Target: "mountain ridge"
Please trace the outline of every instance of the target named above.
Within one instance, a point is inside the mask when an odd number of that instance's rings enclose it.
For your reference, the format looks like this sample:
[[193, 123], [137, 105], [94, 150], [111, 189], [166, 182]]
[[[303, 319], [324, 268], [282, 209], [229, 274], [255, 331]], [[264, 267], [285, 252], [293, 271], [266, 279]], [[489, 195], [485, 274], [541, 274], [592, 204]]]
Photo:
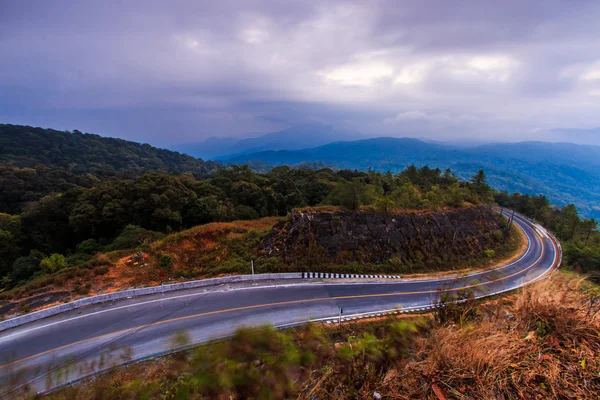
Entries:
[[304, 148], [309, 144], [323, 145], [343, 139], [357, 139], [365, 136], [357, 132], [339, 129], [325, 124], [314, 123], [295, 126], [278, 131], [247, 138], [238, 139], [229, 137], [225, 138], [210, 137], [200, 143], [190, 143], [174, 146], [172, 149], [192, 156], [218, 160], [231, 156], [271, 150], [298, 150]]
[[269, 151], [224, 157], [224, 162], [235, 164], [246, 164], [266, 170], [270, 166], [320, 162], [336, 168], [384, 171], [398, 171], [412, 164], [419, 166], [427, 165], [432, 168], [450, 168], [461, 178], [466, 178], [478, 169], [484, 169], [488, 175], [489, 183], [500, 190], [517, 191], [528, 194], [545, 194], [555, 203], [561, 205], [575, 203], [586, 216], [600, 218], [600, 207], [595, 201], [600, 195], [600, 146], [532, 141], [509, 143], [487, 144], [469, 148], [458, 148], [441, 144], [434, 144], [411, 138], [384, 137], [334, 143], [301, 150]]

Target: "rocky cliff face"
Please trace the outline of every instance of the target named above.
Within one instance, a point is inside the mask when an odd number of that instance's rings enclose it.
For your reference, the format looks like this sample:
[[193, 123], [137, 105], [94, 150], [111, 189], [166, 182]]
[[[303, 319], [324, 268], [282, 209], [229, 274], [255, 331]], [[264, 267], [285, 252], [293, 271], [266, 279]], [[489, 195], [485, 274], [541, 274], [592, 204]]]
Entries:
[[484, 251], [496, 248], [503, 242], [502, 229], [503, 223], [500, 217], [486, 206], [478, 206], [459, 209], [431, 212], [391, 214], [386, 215], [367, 211], [293, 212], [289, 218], [276, 224], [261, 246], [262, 253], [267, 256], [278, 256], [288, 263], [307, 266], [353, 262], [375, 264], [386, 262], [405, 267], [400, 270], [415, 270], [422, 266], [441, 267], [445, 264], [483, 257]]

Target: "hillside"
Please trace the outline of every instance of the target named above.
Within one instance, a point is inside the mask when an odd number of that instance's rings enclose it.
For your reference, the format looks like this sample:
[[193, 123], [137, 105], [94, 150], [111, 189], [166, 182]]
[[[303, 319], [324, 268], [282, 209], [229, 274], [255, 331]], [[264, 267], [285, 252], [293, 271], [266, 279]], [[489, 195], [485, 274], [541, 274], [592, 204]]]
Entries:
[[275, 165], [293, 165], [304, 163], [322, 162], [332, 167], [365, 170], [370, 168], [377, 171], [399, 171], [412, 164], [419, 166], [427, 165], [431, 168], [451, 168], [462, 180], [480, 169], [485, 170], [491, 186], [497, 189], [530, 194], [544, 194], [557, 205], [576, 204], [582, 213], [589, 217], [600, 218], [600, 207], [597, 203], [600, 193], [600, 147], [564, 143], [526, 142], [507, 144], [492, 144], [463, 149], [406, 138], [378, 138], [350, 142], [338, 142], [313, 148], [293, 151], [268, 151], [229, 157], [227, 162], [239, 164], [244, 163], [262, 168]]
[[148, 172], [181, 173], [187, 172], [199, 177], [207, 174], [217, 168], [216, 162], [206, 162], [189, 156], [139, 143], [119, 139], [107, 138], [92, 134], [84, 134], [78, 131], [72, 133], [26, 126], [0, 125], [0, 212], [19, 213], [26, 204], [36, 201], [51, 193], [63, 193], [75, 188], [90, 188], [103, 182], [119, 179], [135, 179]]
[[510, 254], [518, 244], [514, 237], [504, 244], [505, 220], [486, 206], [474, 206], [457, 209], [448, 209], [437, 212], [424, 210], [420, 212], [392, 212], [384, 214], [366, 210], [351, 212], [337, 210], [317, 211], [294, 211], [287, 219], [276, 224], [270, 234], [264, 240], [260, 250], [267, 257], [280, 257], [288, 264], [300, 269], [310, 266], [314, 269], [324, 268], [329, 271], [362, 273], [365, 265], [373, 264], [368, 270], [395, 274], [423, 271], [452, 269], [458, 265], [485, 263], [485, 259]]
[[150, 171], [206, 173], [215, 168], [215, 163], [206, 163], [200, 159], [144, 144], [75, 131], [71, 133], [33, 127], [2, 124], [0, 128], [0, 163], [7, 163], [14, 167], [23, 168], [31, 168], [42, 165], [48, 168], [61, 168], [76, 174], [92, 173], [99, 174], [113, 174], [121, 172], [131, 173], [138, 175]]

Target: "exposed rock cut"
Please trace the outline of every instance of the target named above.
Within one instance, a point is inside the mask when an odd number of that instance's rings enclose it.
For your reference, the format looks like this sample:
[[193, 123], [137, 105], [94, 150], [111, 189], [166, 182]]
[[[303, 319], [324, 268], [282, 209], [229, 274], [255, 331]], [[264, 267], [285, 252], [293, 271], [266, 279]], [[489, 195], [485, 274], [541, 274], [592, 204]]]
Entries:
[[486, 206], [475, 206], [466, 208], [429, 212], [399, 213], [386, 215], [369, 211], [293, 212], [289, 218], [276, 224], [261, 246], [263, 254], [269, 256], [279, 256], [288, 263], [304, 263], [315, 264], [352, 262], [367, 263], [381, 263], [390, 259], [395, 263], [399, 264], [440, 266], [445, 263], [481, 257], [485, 250], [494, 249], [503, 242], [502, 230], [504, 225], [501, 217]]

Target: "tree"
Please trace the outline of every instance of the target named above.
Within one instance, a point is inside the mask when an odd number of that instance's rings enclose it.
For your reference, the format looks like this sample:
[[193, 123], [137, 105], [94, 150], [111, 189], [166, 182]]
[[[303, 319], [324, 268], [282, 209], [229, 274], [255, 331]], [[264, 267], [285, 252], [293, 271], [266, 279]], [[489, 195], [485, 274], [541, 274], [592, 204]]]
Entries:
[[235, 206], [241, 205], [253, 208], [257, 215], [264, 216], [268, 215], [268, 201], [263, 190], [256, 184], [244, 181], [233, 182], [231, 189], [231, 197]]
[[70, 206], [66, 196], [56, 195], [51, 195], [43, 198], [36, 202], [29, 204], [21, 215], [21, 225], [25, 247], [31, 249], [37, 249], [45, 253], [58, 252], [63, 252], [69, 247], [73, 245], [73, 236], [69, 227], [69, 221], [68, 210]]
[[441, 206], [443, 202], [443, 193], [438, 185], [434, 185], [424, 196], [424, 201], [427, 207], [437, 211]]
[[392, 194], [396, 202], [396, 204], [405, 209], [419, 209], [422, 204], [422, 198], [421, 193], [418, 187], [411, 183], [404, 183], [400, 188], [395, 190]]
[[14, 261], [19, 257], [21, 249], [19, 245], [20, 231], [20, 217], [11, 215], [10, 214], [0, 213], [0, 277], [10, 273]]
[[41, 260], [44, 256], [38, 251], [32, 250], [28, 256], [18, 258], [12, 265], [12, 272], [11, 277], [13, 282], [17, 283], [18, 282], [29, 278], [35, 274], [39, 269]]
[[0, 229], [0, 276], [4, 276], [10, 272], [13, 263], [17, 258], [19, 254], [19, 249], [16, 244], [15, 238], [10, 232], [6, 230]]
[[510, 200], [509, 195], [507, 191], [499, 191], [494, 197], [494, 201], [499, 205], [502, 207], [510, 207]]
[[196, 199], [196, 194], [185, 186], [175, 177], [167, 175], [154, 173], [145, 175], [136, 182], [131, 189], [132, 205], [132, 211], [134, 215], [134, 221], [140, 226], [150, 229], [165, 232], [169, 229], [177, 230], [181, 228], [182, 222], [181, 211], [184, 205]]
[[491, 200], [491, 189], [487, 183], [487, 178], [483, 170], [479, 170], [476, 174], [472, 176], [470, 180], [470, 184], [473, 188], [474, 192], [478, 195], [479, 199], [486, 202]]
[[[371, 192], [365, 196], [366, 192], [365, 187], [362, 183], [359, 178], [353, 178], [351, 182], [345, 181], [341, 181], [335, 186], [330, 194], [330, 202], [334, 205], [339, 205], [350, 210], [355, 210], [359, 208], [361, 204], [364, 204], [364, 197], [370, 197]], [[366, 200], [371, 200], [370, 198]]]
[[581, 241], [584, 242], [584, 245], [587, 245], [588, 242], [592, 233], [598, 229], [598, 221], [597, 221], [593, 218], [589, 219], [585, 218], [581, 223], [583, 232], [583, 235]]
[[557, 233], [561, 238], [569, 240], [574, 237], [578, 227], [580, 220], [577, 209], [574, 204], [570, 204], [560, 209], [559, 218], [557, 222]]
[[467, 196], [466, 190], [461, 187], [459, 183], [454, 183], [448, 187], [448, 197], [447, 202], [449, 206], [456, 207], [463, 207]]
[[478, 187], [485, 185], [487, 185], [487, 179], [485, 174], [483, 170], [479, 170], [478, 172], [471, 177], [470, 182], [473, 186]]
[[210, 209], [208, 201], [204, 198], [199, 198], [185, 205], [182, 212], [182, 216], [183, 224], [187, 227], [191, 227], [193, 226], [210, 222], [214, 219]]
[[394, 209], [395, 205], [395, 202], [390, 198], [386, 196], [381, 196], [376, 199], [374, 206], [376, 210], [384, 214], [387, 214]]
[[236, 219], [247, 220], [255, 219], [259, 218], [259, 215], [254, 208], [244, 205], [239, 205], [235, 206], [234, 209]]

